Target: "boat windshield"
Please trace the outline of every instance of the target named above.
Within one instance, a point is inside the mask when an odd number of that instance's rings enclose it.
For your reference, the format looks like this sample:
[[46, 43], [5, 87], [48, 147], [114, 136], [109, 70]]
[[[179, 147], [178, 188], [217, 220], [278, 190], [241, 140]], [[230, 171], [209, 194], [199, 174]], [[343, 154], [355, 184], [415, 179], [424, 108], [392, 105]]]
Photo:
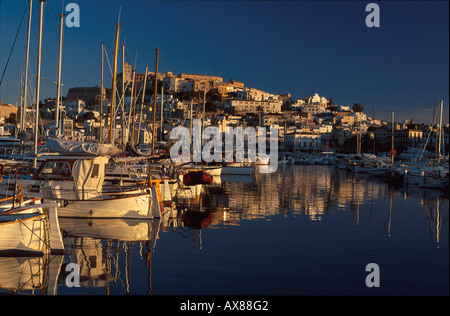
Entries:
[[70, 165], [67, 161], [46, 161], [45, 164], [39, 174], [40, 179], [41, 178], [51, 178], [68, 179], [72, 179], [72, 177]]

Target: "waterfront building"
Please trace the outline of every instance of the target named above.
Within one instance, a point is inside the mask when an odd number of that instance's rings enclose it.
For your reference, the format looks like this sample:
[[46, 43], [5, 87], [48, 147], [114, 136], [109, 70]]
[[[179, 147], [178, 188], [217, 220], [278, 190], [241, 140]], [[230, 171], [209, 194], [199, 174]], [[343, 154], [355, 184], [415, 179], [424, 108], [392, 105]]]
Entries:
[[[422, 130], [405, 128], [406, 129], [394, 129], [394, 148], [398, 151], [402, 151], [407, 149], [411, 147], [417, 148], [422, 145], [424, 140], [423, 132]], [[390, 151], [392, 144], [392, 134], [390, 126], [386, 127], [379, 128], [374, 131], [374, 135], [375, 139], [379, 145], [379, 151]]]
[[321, 134], [317, 134], [310, 131], [296, 129], [294, 132], [287, 132], [284, 136], [284, 148], [286, 151], [295, 152], [301, 151], [302, 152], [317, 152], [322, 149], [322, 145]]
[[281, 109], [282, 101], [275, 100], [269, 101], [263, 101], [241, 100], [229, 100], [226, 107], [233, 109], [234, 113], [257, 113], [262, 111], [264, 113], [281, 113]]

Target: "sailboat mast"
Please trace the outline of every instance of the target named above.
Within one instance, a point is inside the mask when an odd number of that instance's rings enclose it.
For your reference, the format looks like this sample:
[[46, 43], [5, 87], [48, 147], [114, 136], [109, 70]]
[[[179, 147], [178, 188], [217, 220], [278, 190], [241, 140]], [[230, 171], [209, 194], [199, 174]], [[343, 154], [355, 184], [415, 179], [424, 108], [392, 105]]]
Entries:
[[[205, 109], [206, 99], [206, 85], [205, 83], [203, 98], [203, 102], [202, 119], [201, 121], [202, 125], [202, 134], [203, 136], [204, 126]], [[245, 118], [244, 121], [245, 123]]]
[[440, 161], [441, 157], [441, 147], [442, 123], [443, 105], [443, 101], [441, 98], [440, 107], [440, 119], [438, 131], [439, 132], [438, 143], [438, 161]]
[[139, 121], [138, 130], [137, 141], [136, 143], [138, 144], [140, 140], [140, 134], [142, 118], [143, 106], [144, 106], [145, 96], [146, 83], [147, 79], [148, 68], [147, 66], [145, 70], [144, 83], [142, 95], [142, 99], [141, 103]]
[[[134, 148], [135, 130], [135, 124], [136, 110], [135, 112], [136, 104], [136, 88], [137, 84], [135, 82], [136, 78], [135, 80], [136, 71], [134, 71], [133, 74], [133, 96], [133, 114], [131, 128], [132, 130], [131, 143]], [[130, 102], [130, 106], [131, 108], [131, 104]]]
[[372, 111], [373, 109], [372, 120], [372, 132], [371, 132], [373, 137], [372, 138], [373, 151], [373, 155], [377, 154], [376, 153], [375, 146], [375, 131], [374, 133], [375, 129], [374, 127], [375, 123], [375, 106], [373, 106]]
[[155, 152], [154, 148], [155, 142], [155, 135], [156, 127], [155, 129], [156, 121], [156, 109], [157, 89], [158, 70], [159, 56], [159, 48], [156, 48], [156, 64], [155, 75], [154, 94], [153, 114], [152, 139], [152, 154], [156, 153]]
[[104, 44], [105, 43], [101, 42], [101, 85], [100, 104], [100, 118], [99, 139], [99, 143], [103, 143], [103, 110], [104, 92], [103, 94], [104, 88]]
[[36, 103], [35, 124], [35, 128], [34, 151], [34, 168], [38, 167], [37, 166], [37, 151], [38, 139], [39, 129], [38, 125], [39, 121], [39, 102], [40, 84], [41, 62], [42, 37], [43, 27], [43, 18], [44, 10], [43, 5], [44, 7], [45, 0], [39, 0], [40, 4], [39, 32], [38, 39], [38, 53], [37, 57], [36, 88]]
[[161, 134], [160, 132], [161, 137], [160, 140], [163, 141], [163, 120], [164, 102], [164, 88], [162, 85], [161, 90], [161, 101], [160, 118], [160, 128]]
[[62, 56], [63, 34], [63, 25], [64, 21], [63, 20], [65, 15], [63, 13], [59, 14], [60, 18], [60, 26], [59, 41], [59, 45], [58, 66], [57, 83], [56, 100], [56, 104], [55, 123], [55, 127], [58, 128], [60, 124], [59, 123], [59, 112], [61, 96], [61, 70]]
[[110, 109], [110, 122], [109, 139], [109, 143], [113, 143], [113, 128], [115, 124], [115, 119], [114, 112], [115, 102], [116, 86], [117, 64], [118, 43], [119, 39], [119, 35], [120, 23], [116, 23], [116, 36], [115, 40], [114, 61], [113, 69], [112, 86], [112, 93]]
[[391, 168], [393, 167], [394, 161], [394, 111], [392, 111], [391, 114], [391, 148]]
[[31, 30], [32, 8], [32, 0], [29, 0], [28, 26], [27, 36], [26, 53], [25, 69], [24, 84], [22, 111], [21, 122], [21, 130], [27, 129], [26, 128], [27, 104], [27, 91], [28, 77], [29, 59], [30, 37]]

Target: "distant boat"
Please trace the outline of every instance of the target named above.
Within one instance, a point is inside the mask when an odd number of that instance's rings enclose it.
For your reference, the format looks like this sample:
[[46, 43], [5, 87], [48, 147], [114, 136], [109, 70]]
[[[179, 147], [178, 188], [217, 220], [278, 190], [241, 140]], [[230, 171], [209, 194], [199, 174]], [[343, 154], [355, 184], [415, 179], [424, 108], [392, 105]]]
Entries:
[[183, 165], [183, 169], [190, 171], [195, 171], [202, 170], [206, 172], [212, 176], [220, 176], [222, 172], [222, 166], [220, 165], [203, 165], [191, 163], [190, 163]]
[[256, 157], [256, 161], [252, 164], [257, 165], [269, 165], [270, 161], [270, 156], [264, 155], [257, 155]]
[[229, 163], [222, 167], [222, 174], [227, 175], [250, 175], [252, 174], [253, 168], [251, 164], [242, 162], [240, 163]]
[[192, 170], [194, 171], [189, 171], [183, 175], [183, 184], [189, 186], [203, 184], [212, 184], [213, 180], [212, 176], [210, 174], [203, 170]]
[[433, 172], [429, 172], [423, 171], [422, 172], [419, 184], [419, 188], [432, 188], [443, 189], [447, 186], [448, 187], [449, 180], [448, 169], [447, 167], [447, 170], [444, 169]]
[[421, 172], [418, 174], [413, 171], [408, 170], [410, 169], [405, 168], [404, 173], [404, 178], [403, 183], [406, 185], [419, 185], [421, 178]]
[[335, 155], [336, 163], [336, 167], [339, 169], [343, 170], [347, 170], [349, 165], [349, 160], [348, 155], [344, 154], [337, 154]]
[[283, 156], [280, 160], [279, 158], [278, 164], [281, 165], [293, 165], [295, 163], [295, 159], [293, 157], [289, 156]]
[[319, 165], [328, 165], [328, 161], [329, 160], [325, 159], [325, 157], [318, 157], [313, 159], [314, 163], [314, 164]]
[[430, 155], [429, 154], [428, 150], [414, 147], [410, 147], [405, 151], [404, 151], [397, 156], [396, 158], [399, 159], [413, 162], [418, 160], [421, 156], [423, 157], [427, 157]]
[[300, 157], [295, 160], [295, 164], [304, 165], [314, 165], [314, 159], [313, 159], [310, 157]]
[[386, 166], [378, 166], [380, 167], [368, 168], [367, 173], [377, 176], [383, 176], [387, 175], [391, 172], [391, 168]]

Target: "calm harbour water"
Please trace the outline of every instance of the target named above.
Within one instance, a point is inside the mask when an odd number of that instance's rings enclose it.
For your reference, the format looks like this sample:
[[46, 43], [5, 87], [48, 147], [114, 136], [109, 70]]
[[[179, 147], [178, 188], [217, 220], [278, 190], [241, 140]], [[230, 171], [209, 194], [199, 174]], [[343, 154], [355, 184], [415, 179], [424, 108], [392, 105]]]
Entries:
[[[392, 188], [379, 179], [363, 175], [357, 175], [328, 166], [280, 166], [275, 174], [256, 173], [251, 176], [223, 176], [210, 186], [200, 200], [179, 210], [167, 211], [160, 221], [142, 222], [136, 221], [61, 219], [60, 224], [68, 250], [54, 279], [53, 292], [59, 295], [330, 295], [449, 295], [449, 256], [448, 229], [449, 201], [442, 191], [426, 191], [413, 187]], [[65, 281], [67, 274], [64, 270], [68, 263], [78, 263], [81, 275], [81, 287], [67, 287]], [[380, 287], [366, 287], [366, 266], [375, 262], [380, 268]], [[21, 264], [16, 273], [21, 274], [21, 288], [26, 289], [31, 279], [25, 275], [33, 263]], [[28, 290], [24, 293], [41, 294], [40, 290]], [[10, 263], [0, 260], [0, 266], [6, 267]]]

